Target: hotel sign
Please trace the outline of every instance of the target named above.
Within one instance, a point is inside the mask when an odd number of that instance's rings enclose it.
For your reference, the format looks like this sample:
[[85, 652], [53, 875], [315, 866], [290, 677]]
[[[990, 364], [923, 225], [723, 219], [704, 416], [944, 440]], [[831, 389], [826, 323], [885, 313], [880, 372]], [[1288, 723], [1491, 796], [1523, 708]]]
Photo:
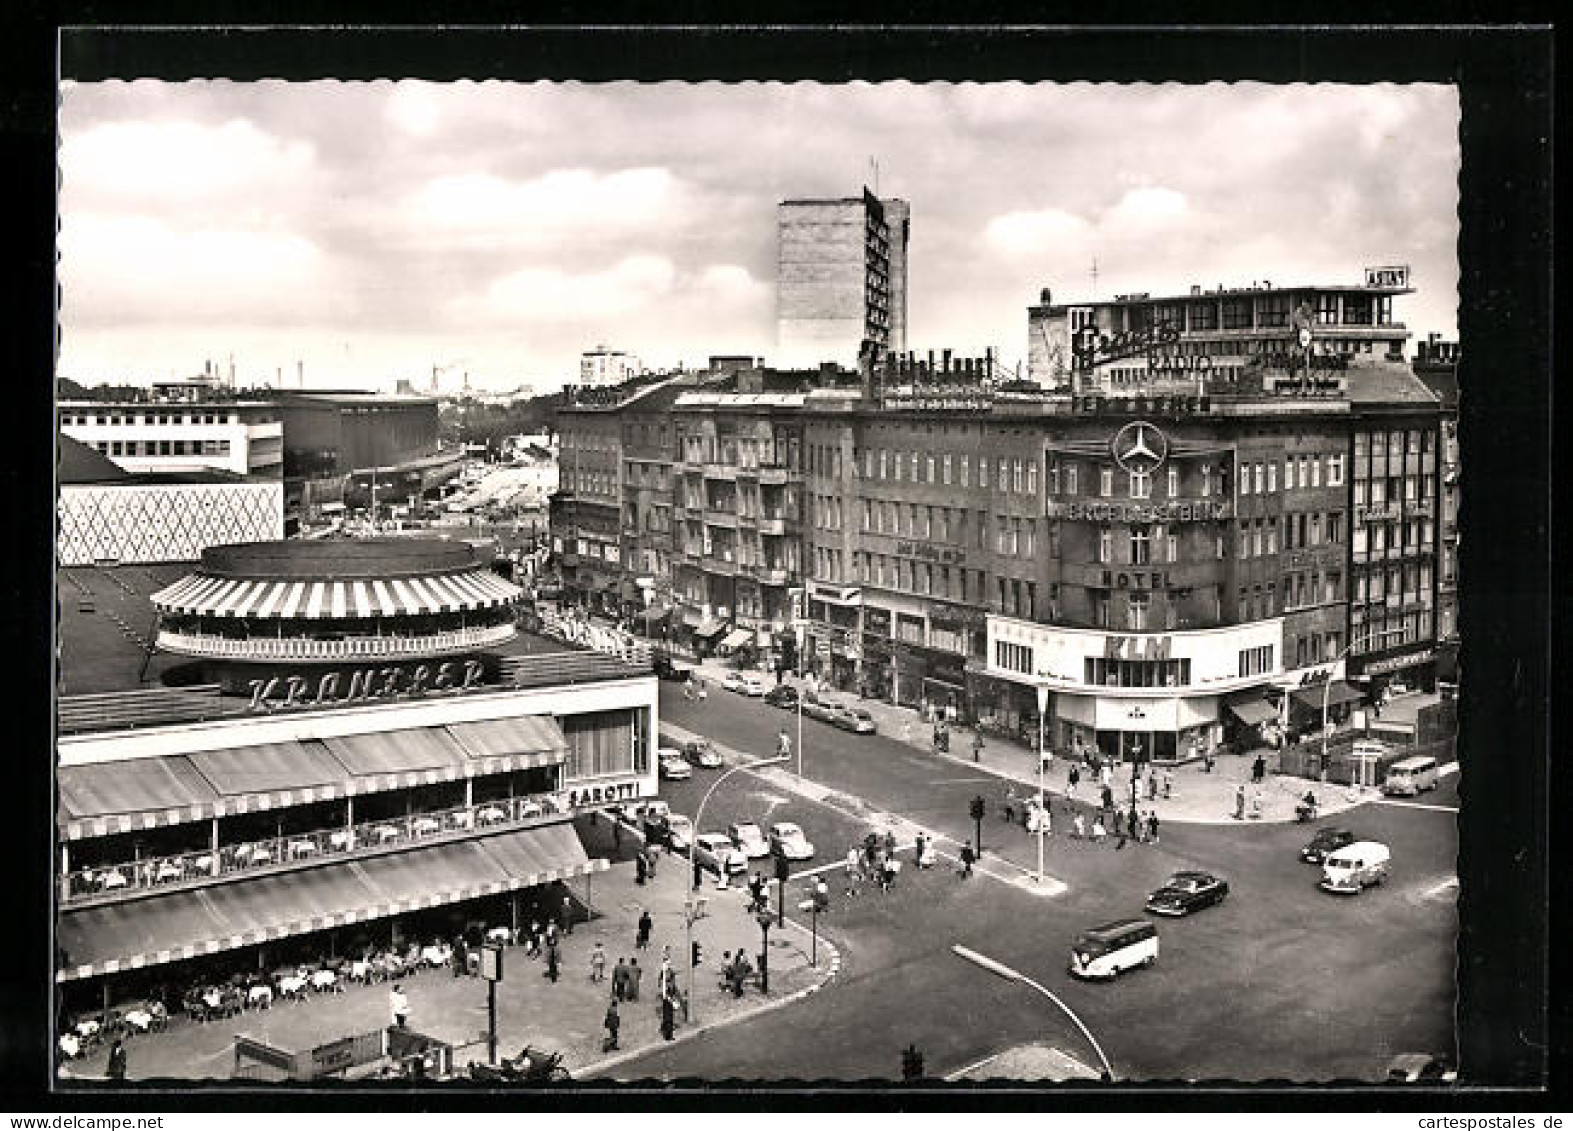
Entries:
[[1140, 523], [1162, 523], [1220, 521], [1231, 518], [1231, 503], [1226, 500], [1182, 500], [1156, 504], [1048, 501], [1046, 508], [1046, 518], [1072, 521]]
[[917, 558], [948, 564], [965, 562], [965, 550], [942, 547], [936, 547], [928, 543], [905, 541], [901, 541], [896, 544], [896, 555]]

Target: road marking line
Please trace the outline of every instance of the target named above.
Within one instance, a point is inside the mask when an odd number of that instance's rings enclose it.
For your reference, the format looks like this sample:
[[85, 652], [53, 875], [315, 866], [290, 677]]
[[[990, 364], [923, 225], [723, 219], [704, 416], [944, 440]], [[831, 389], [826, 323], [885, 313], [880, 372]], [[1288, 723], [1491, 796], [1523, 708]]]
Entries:
[[1374, 802], [1381, 805], [1410, 808], [1424, 810], [1446, 812], [1456, 814], [1460, 812], [1459, 807], [1454, 807], [1415, 802], [1386, 799], [1380, 799]]
[[1425, 898], [1435, 897], [1451, 889], [1455, 889], [1459, 886], [1459, 882], [1456, 877], [1452, 877], [1428, 889], [1423, 893]]

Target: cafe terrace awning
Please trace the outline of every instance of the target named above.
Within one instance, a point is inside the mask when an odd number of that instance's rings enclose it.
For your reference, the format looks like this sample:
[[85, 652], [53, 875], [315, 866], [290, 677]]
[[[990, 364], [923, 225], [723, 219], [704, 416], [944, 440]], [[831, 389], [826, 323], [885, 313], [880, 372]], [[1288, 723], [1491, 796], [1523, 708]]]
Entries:
[[694, 630], [694, 636], [705, 637], [712, 636], [722, 631], [726, 626], [726, 622], [715, 618], [706, 618]]
[[1276, 707], [1262, 699], [1256, 698], [1227, 704], [1226, 708], [1238, 719], [1247, 725], [1254, 726], [1276, 719], [1279, 713]]
[[518, 890], [607, 869], [606, 859], [589, 860], [570, 823], [565, 823], [381, 856], [62, 913], [56, 938], [66, 957], [55, 978], [61, 982], [165, 963], [484, 896]]
[[753, 630], [745, 629], [735, 629], [726, 636], [721, 642], [721, 646], [727, 648], [736, 648], [751, 641], [754, 636]]
[[1292, 697], [1302, 705], [1319, 712], [1322, 706], [1324, 693], [1329, 707], [1363, 700], [1364, 694], [1346, 682], [1339, 680], [1325, 688], [1321, 685], [1299, 688], [1292, 692]]
[[500, 606], [521, 599], [524, 590], [486, 569], [477, 569], [459, 573], [400, 578], [344, 581], [240, 579], [193, 574], [153, 594], [151, 601], [161, 613], [205, 616], [298, 619], [395, 617], [425, 613], [456, 612]]
[[559, 725], [548, 717], [521, 717], [324, 740], [312, 739], [237, 747], [182, 755], [63, 767], [59, 771], [58, 823], [65, 839], [72, 840], [306, 804], [418, 785], [555, 765], [566, 760], [568, 745]]

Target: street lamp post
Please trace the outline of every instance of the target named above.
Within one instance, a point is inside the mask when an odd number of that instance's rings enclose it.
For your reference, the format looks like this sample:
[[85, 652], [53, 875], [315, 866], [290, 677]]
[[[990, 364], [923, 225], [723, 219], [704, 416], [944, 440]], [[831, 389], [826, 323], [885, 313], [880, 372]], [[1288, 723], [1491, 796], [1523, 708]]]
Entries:
[[[1328, 763], [1328, 717], [1331, 686], [1333, 682], [1332, 671], [1324, 682], [1321, 710], [1321, 731], [1320, 772], [1324, 782]], [[1344, 661], [1355, 648], [1376, 640], [1405, 633], [1403, 629], [1389, 629], [1351, 641], [1336, 657], [1333, 666], [1335, 671], [1338, 663]]]
[[951, 950], [959, 957], [991, 973], [1010, 981], [1030, 987], [1049, 1000], [1063, 1012], [1077, 1027], [1093, 1049], [1102, 1065], [1104, 1081], [1111, 1082], [1115, 1079], [1112, 1067], [1098, 1042], [1076, 1014], [1054, 994], [1039, 983], [1008, 966], [959, 944], [953, 944]]
[[1044, 769], [1045, 763], [1045, 721], [1049, 692], [1045, 673], [1039, 672], [1040, 681], [1036, 688], [1038, 711], [1038, 802], [1037, 863], [1036, 882], [1042, 882], [1044, 872], [1046, 821]]
[[762, 947], [760, 955], [760, 988], [762, 994], [768, 994], [769, 989], [768, 974], [768, 936], [772, 921], [772, 915], [767, 910], [758, 913], [757, 917], [762, 933]]
[[[724, 771], [716, 778], [703, 797], [695, 813], [688, 855], [688, 877], [686, 881], [691, 883], [697, 869], [695, 852], [698, 837], [702, 828], [702, 814], [709, 800], [721, 783], [733, 774], [787, 761], [787, 757], [782, 754], [770, 758], [758, 759], [732, 767]], [[697, 1015], [697, 1005], [694, 999], [693, 924], [697, 911], [697, 905], [691, 893], [685, 904], [686, 933], [688, 972], [688, 1015], [691, 1022]], [[724, 869], [724, 860], [719, 866]]]

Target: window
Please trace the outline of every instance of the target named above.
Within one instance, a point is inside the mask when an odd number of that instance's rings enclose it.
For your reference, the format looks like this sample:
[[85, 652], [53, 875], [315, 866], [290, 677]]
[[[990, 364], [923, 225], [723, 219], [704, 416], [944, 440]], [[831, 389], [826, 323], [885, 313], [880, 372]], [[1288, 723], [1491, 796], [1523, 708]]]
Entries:
[[935, 483], [935, 459], [933, 455], [928, 455], [925, 459], [926, 482], [931, 483]]
[[1215, 543], [1216, 553], [1215, 555], [1217, 560], [1223, 560], [1225, 553], [1225, 542], [1224, 535], [1221, 529], [1217, 532]]
[[1071, 463], [1066, 466], [1066, 485], [1065, 490], [1067, 494], [1073, 495], [1077, 494], [1079, 490], [1078, 483], [1078, 464]]
[[1167, 469], [1166, 476], [1166, 494], [1169, 499], [1177, 498], [1179, 494], [1179, 475], [1178, 468], [1172, 465]]
[[871, 529], [872, 515], [872, 503], [868, 500], [864, 500], [862, 504], [861, 531], [867, 532]]
[[1252, 541], [1253, 547], [1252, 552], [1253, 556], [1261, 557], [1263, 549], [1263, 523], [1259, 522], [1252, 522]]
[[1102, 467], [1100, 470], [1100, 494], [1103, 498], [1112, 496], [1113, 490], [1113, 470], [1109, 467]]
[[1203, 497], [1210, 497], [1212, 488], [1211, 469], [1210, 463], [1203, 463], [1201, 466], [1201, 485], [1200, 492]]
[[1047, 465], [1047, 478], [1046, 487], [1048, 495], [1056, 495], [1060, 493], [1060, 469], [1058, 460], [1050, 458]]
[[1136, 499], [1145, 499], [1151, 497], [1152, 485], [1152, 475], [1148, 473], [1130, 471], [1128, 475], [1128, 483], [1129, 497]]
[[970, 476], [969, 471], [970, 457], [963, 455], [960, 459], [960, 485], [964, 487], [970, 486]]
[[1218, 329], [1218, 310], [1216, 304], [1211, 301], [1189, 304], [1188, 311], [1190, 329], [1194, 331], [1214, 330]]
[[1024, 556], [1030, 558], [1036, 557], [1036, 524], [1035, 520], [1028, 520], [1025, 525], [1025, 537]]
[[1280, 328], [1288, 325], [1289, 303], [1289, 296], [1285, 294], [1265, 295], [1258, 302], [1257, 318], [1259, 327]]
[[1134, 631], [1142, 631], [1146, 629], [1148, 622], [1148, 615], [1150, 607], [1150, 596], [1145, 593], [1131, 593], [1128, 598], [1127, 604], [1128, 620], [1128, 628]]
[[1328, 456], [1327, 484], [1330, 488], [1344, 485], [1345, 459], [1343, 454]]
[[1038, 466], [1035, 459], [1028, 462], [1026, 468], [1026, 490], [1029, 495], [1036, 496], [1038, 489]]
[[1249, 300], [1236, 298], [1222, 300], [1222, 328], [1226, 330], [1237, 329], [1247, 329], [1251, 327], [1251, 312]]
[[917, 451], [912, 451], [910, 458], [911, 480], [914, 484], [920, 482], [920, 453]]
[[1021, 460], [1012, 459], [1012, 491], [1018, 494], [1022, 493], [1024, 488], [1024, 471]]
[[1272, 493], [1277, 491], [1277, 472], [1278, 466], [1276, 460], [1268, 462], [1266, 471], [1267, 477], [1267, 492]]
[[1131, 529], [1129, 539], [1130, 563], [1134, 565], [1145, 565], [1151, 563], [1151, 536], [1149, 530], [1145, 527], [1138, 526]]
[[1251, 486], [1250, 465], [1242, 463], [1239, 469], [1239, 481], [1238, 494], [1245, 495], [1250, 493]]
[[1358, 294], [1345, 294], [1343, 308], [1343, 322], [1347, 325], [1362, 325], [1367, 326], [1373, 324], [1373, 309], [1370, 296]]
[[1098, 559], [1099, 563], [1110, 563], [1112, 559], [1112, 531], [1105, 529], [1099, 532]]
[[1101, 628], [1111, 628], [1110, 613], [1110, 599], [1107, 591], [1098, 591], [1093, 594], [1094, 617], [1097, 626]]
[[942, 461], [942, 480], [944, 484], [949, 485], [952, 481], [952, 458], [950, 454], [944, 454]]
[[1171, 532], [1166, 534], [1165, 538], [1166, 546], [1166, 560], [1171, 563], [1178, 561], [1177, 548], [1177, 536]]
[[1277, 518], [1271, 518], [1267, 521], [1266, 528], [1266, 553], [1270, 555], [1277, 553]]
[[980, 490], [986, 490], [989, 486], [988, 461], [986, 457], [979, 457], [978, 464], [978, 483]]
[[1264, 465], [1259, 462], [1254, 465], [1254, 493], [1261, 494], [1264, 490]]
[[999, 459], [996, 461], [998, 472], [998, 481], [997, 488], [1000, 493], [1007, 493], [1010, 489], [1009, 467], [1004, 459]]
[[879, 452], [879, 459], [878, 463], [879, 469], [879, 479], [884, 480], [887, 478], [887, 460], [888, 452], [882, 448]]
[[1311, 487], [1321, 487], [1321, 457], [1312, 457], [1310, 461], [1311, 473]]
[[1343, 515], [1339, 513], [1329, 513], [1327, 517], [1326, 534], [1326, 541], [1330, 544], [1335, 544], [1343, 542]]
[[1334, 293], [1321, 293], [1316, 296], [1315, 320], [1318, 325], [1336, 325], [1339, 319], [1338, 314], [1338, 295]]
[[903, 481], [903, 467], [904, 461], [899, 453], [893, 453], [893, 458], [894, 472], [893, 477], [894, 481], [899, 483]]
[[1249, 540], [1247, 526], [1242, 522], [1237, 528], [1236, 532], [1237, 540], [1237, 553], [1238, 559], [1243, 561], [1248, 557], [1249, 551]]

